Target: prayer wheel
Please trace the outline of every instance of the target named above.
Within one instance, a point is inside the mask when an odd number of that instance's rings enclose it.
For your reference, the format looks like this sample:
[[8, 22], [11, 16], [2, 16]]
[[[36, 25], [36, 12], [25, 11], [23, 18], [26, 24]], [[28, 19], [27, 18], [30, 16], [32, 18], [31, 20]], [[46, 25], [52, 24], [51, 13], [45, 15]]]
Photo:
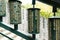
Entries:
[[49, 23], [48, 28], [49, 36], [49, 40], [60, 40], [60, 18], [58, 17], [52, 17], [54, 18], [49, 18], [48, 22], [49, 20], [48, 25]]
[[13, 24], [20, 24], [21, 22], [21, 2], [16, 0], [11, 0], [9, 1], [9, 5], [10, 15], [10, 23]]
[[2, 16], [2, 17], [6, 15], [6, 1], [4, 0], [0, 0], [0, 16]]
[[29, 8], [28, 11], [28, 32], [32, 34], [36, 34], [39, 33], [40, 29], [39, 30], [40, 26], [40, 9], [36, 8]]

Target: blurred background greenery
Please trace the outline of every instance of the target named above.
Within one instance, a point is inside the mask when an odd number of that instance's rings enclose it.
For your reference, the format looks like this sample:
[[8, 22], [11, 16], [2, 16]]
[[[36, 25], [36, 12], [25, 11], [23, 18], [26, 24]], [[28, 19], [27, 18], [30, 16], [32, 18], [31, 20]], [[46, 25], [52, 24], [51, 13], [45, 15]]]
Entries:
[[[43, 18], [48, 18], [53, 16], [52, 7], [52, 6], [45, 4], [41, 2], [36, 1], [36, 3], [35, 7], [41, 9], [40, 12], [40, 16], [45, 17]], [[21, 6], [26, 9], [34, 7], [31, 5], [33, 4], [26, 4]], [[56, 16], [60, 16], [60, 9], [58, 7], [57, 9]]]

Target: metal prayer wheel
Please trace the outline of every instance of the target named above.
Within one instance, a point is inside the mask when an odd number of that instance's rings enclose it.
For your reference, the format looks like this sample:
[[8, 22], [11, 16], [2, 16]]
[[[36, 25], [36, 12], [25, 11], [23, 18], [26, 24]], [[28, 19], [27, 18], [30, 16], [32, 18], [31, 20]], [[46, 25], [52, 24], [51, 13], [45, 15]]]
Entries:
[[21, 22], [21, 2], [19, 1], [14, 0], [12, 1], [13, 0], [9, 1], [9, 5], [10, 15], [10, 23], [13, 24], [20, 24]]
[[2, 16], [2, 17], [6, 15], [6, 4], [5, 0], [0, 0], [0, 16]]
[[55, 17], [53, 18], [49, 18], [48, 22], [49, 20], [48, 24], [49, 23], [48, 27], [49, 33], [49, 40], [60, 40], [60, 18], [59, 17]]
[[28, 11], [28, 32], [32, 34], [36, 34], [39, 33], [40, 29], [39, 31], [40, 25], [40, 9], [36, 8], [29, 8]]

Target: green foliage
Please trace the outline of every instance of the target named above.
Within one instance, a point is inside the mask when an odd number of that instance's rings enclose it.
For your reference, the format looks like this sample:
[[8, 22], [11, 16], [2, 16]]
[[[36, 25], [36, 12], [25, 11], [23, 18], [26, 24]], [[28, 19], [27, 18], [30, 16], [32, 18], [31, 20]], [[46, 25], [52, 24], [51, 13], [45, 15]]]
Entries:
[[[40, 16], [45, 17], [43, 18], [48, 18], [52, 16], [53, 16], [52, 9], [52, 7], [48, 5], [38, 2], [37, 1], [35, 7], [41, 9], [40, 12]], [[22, 6], [26, 9], [31, 8], [32, 8], [32, 4], [27, 4], [25, 5]]]
[[39, 13], [42, 13], [40, 15], [45, 18], [48, 18], [54, 15], [52, 14], [54, 13], [44, 12], [43, 11]]
[[60, 9], [58, 7], [56, 14], [56, 16], [60, 16]]

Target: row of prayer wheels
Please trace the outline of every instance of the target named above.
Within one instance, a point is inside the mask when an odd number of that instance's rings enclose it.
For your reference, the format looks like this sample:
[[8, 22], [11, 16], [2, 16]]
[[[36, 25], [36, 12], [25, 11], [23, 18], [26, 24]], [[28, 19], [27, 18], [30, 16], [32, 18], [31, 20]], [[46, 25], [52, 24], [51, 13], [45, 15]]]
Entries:
[[[28, 11], [28, 32], [32, 34], [36, 34], [40, 32], [40, 9], [38, 8], [31, 8], [27, 9]], [[10, 17], [10, 23], [13, 24], [21, 24], [21, 4], [22, 2], [15, 0], [9, 0], [9, 5]], [[60, 38], [59, 34], [60, 36], [60, 31], [59, 33], [60, 29], [59, 30], [60, 26], [60, 18], [56, 17], [58, 18], [52, 17], [54, 18], [49, 18], [48, 22], [49, 20], [48, 24], [50, 25], [48, 25], [49, 35], [49, 40], [53, 39], [54, 40], [55, 40], [56, 37], [56, 40], [60, 40], [59, 36]], [[2, 17], [6, 15], [6, 7], [5, 0], [1, 1], [0, 2], [0, 16], [2, 16]]]
[[[36, 34], [39, 33], [39, 27], [40, 27], [40, 9], [39, 8], [29, 8], [29, 9], [27, 9], [28, 10], [28, 32], [32, 34]], [[21, 24], [21, 4], [22, 2], [18, 1], [18, 0], [9, 0], [10, 22], [11, 24]], [[7, 5], [3, 2], [3, 4], [1, 4], [0, 9], [2, 5], [2, 8], [4, 7], [5, 8], [4, 10], [3, 9], [1, 9], [2, 10], [2, 13], [0, 13], [0, 16], [2, 16], [3, 17], [3, 15], [6, 15], [6, 11], [5, 10], [6, 10], [6, 6], [3, 5]], [[4, 11], [4, 12], [3, 11]]]

